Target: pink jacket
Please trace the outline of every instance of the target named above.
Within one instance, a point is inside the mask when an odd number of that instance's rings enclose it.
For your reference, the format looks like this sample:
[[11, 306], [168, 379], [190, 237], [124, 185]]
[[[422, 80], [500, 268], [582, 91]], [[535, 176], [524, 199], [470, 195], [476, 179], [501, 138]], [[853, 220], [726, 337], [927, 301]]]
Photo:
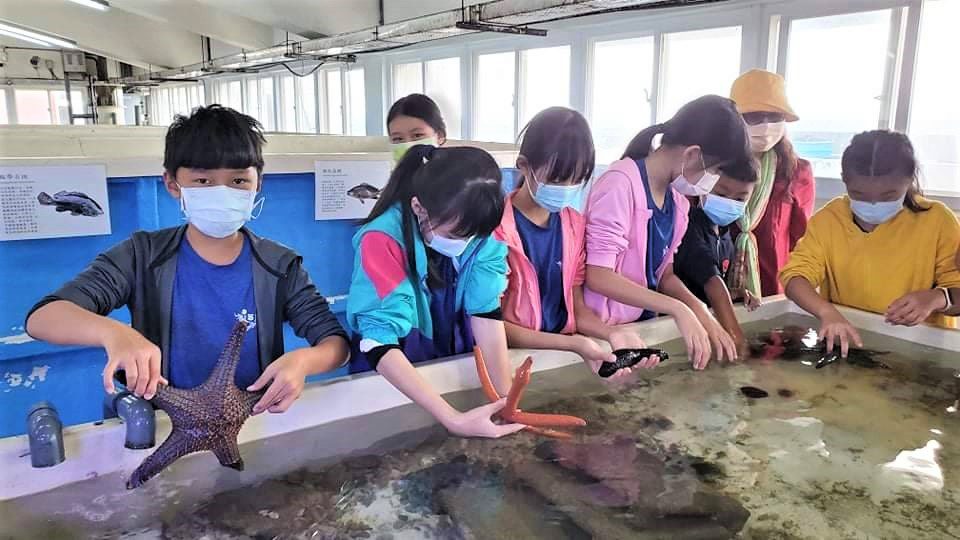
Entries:
[[[646, 193], [638, 166], [633, 159], [621, 159], [611, 164], [607, 170], [596, 182], [589, 195], [586, 212], [586, 224], [587, 264], [611, 269], [642, 286], [647, 286], [646, 272], [647, 262], [648, 225], [653, 213], [648, 209]], [[614, 301], [584, 287], [585, 303], [607, 324], [621, 324], [633, 322], [639, 319], [643, 313], [643, 309]], [[656, 272], [659, 279], [673, 259], [687, 228], [689, 205], [688, 200], [675, 190], [670, 189], [674, 202], [675, 219], [673, 237], [669, 250]]]
[[[524, 252], [522, 243], [516, 224], [512, 202], [513, 193], [507, 196], [501, 225], [494, 231], [494, 238], [506, 244], [508, 249], [507, 258], [509, 269], [507, 287], [502, 300], [502, 309], [504, 320], [532, 330], [540, 330], [542, 323], [542, 307], [536, 269]], [[562, 231], [562, 277], [564, 288], [564, 300], [567, 312], [567, 322], [561, 333], [570, 334], [576, 332], [573, 299], [573, 288], [583, 284], [585, 277], [584, 217], [574, 209], [566, 208], [560, 212]]]

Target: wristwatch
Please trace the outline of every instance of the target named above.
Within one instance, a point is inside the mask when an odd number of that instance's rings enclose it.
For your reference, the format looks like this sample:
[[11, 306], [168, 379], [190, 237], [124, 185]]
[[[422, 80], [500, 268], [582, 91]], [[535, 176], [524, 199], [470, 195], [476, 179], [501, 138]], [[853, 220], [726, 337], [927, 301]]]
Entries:
[[943, 293], [945, 300], [945, 307], [941, 311], [945, 312], [950, 310], [954, 304], [951, 295], [950, 290], [946, 287], [937, 287]]

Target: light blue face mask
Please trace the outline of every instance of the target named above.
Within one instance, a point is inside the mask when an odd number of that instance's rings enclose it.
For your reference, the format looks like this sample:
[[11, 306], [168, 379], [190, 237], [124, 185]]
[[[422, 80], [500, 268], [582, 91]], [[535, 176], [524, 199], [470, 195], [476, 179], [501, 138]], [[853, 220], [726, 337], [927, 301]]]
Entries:
[[744, 214], [745, 206], [745, 202], [735, 200], [712, 194], [706, 194], [701, 201], [701, 207], [704, 212], [712, 222], [719, 226], [727, 226], [734, 222]]
[[892, 201], [881, 201], [873, 203], [851, 199], [850, 202], [852, 212], [863, 221], [872, 225], [878, 225], [887, 222], [903, 209], [904, 198]]
[[537, 183], [538, 187], [537, 192], [533, 192], [529, 181], [525, 181], [528, 190], [536, 203], [545, 209], [552, 213], [558, 212], [564, 208], [569, 207], [573, 207], [579, 201], [583, 184], [570, 185], [544, 184], [538, 181], [531, 171], [531, 176], [533, 176], [533, 182]]

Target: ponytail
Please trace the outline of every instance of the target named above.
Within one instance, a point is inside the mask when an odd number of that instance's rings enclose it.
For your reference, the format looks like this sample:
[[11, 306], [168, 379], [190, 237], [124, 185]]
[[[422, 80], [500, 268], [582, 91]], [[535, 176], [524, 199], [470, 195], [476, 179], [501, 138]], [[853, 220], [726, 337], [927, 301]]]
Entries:
[[656, 135], [665, 133], [666, 127], [666, 123], [660, 123], [649, 127], [638, 133], [630, 142], [623, 156], [624, 160], [627, 158], [637, 160], [644, 159], [649, 156], [652, 150], [653, 140]]
[[[370, 214], [361, 224], [368, 225], [396, 205], [400, 206], [402, 235], [410, 280], [417, 288], [419, 274], [416, 262], [415, 237], [420, 229], [410, 202], [415, 195], [429, 216], [434, 226], [453, 224], [451, 233], [462, 238], [473, 236], [489, 236], [501, 221], [504, 207], [501, 172], [494, 158], [484, 150], [468, 147], [437, 148], [427, 145], [418, 145], [409, 149], [394, 170]], [[435, 277], [436, 273], [431, 270], [430, 275]]]
[[637, 160], [646, 158], [650, 154], [654, 137], [658, 134], [663, 134], [661, 146], [700, 146], [704, 159], [704, 164], [708, 166], [719, 167], [729, 164], [749, 161], [752, 155], [745, 123], [732, 100], [714, 95], [705, 95], [682, 106], [672, 118], [666, 122], [652, 126], [638, 133], [627, 147], [623, 157]]
[[408, 150], [392, 172], [387, 184], [382, 191], [369, 216], [360, 223], [364, 225], [371, 223], [377, 218], [385, 213], [398, 202], [401, 206], [401, 226], [405, 252], [408, 264], [407, 273], [412, 282], [416, 283], [418, 274], [414, 246], [414, 227], [418, 227], [411, 205], [413, 194], [414, 177], [433, 156], [436, 148], [429, 145], [416, 145]]

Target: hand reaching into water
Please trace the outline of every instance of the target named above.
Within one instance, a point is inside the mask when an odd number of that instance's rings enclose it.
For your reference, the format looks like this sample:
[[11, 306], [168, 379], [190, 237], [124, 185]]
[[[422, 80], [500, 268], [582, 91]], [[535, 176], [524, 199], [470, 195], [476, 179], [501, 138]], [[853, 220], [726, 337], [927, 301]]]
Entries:
[[711, 340], [707, 331], [698, 319], [692, 310], [685, 306], [674, 315], [674, 319], [684, 340], [690, 360], [693, 365], [694, 369], [700, 370], [705, 369], [710, 359], [711, 353]]
[[[617, 360], [613, 353], [606, 351], [597, 343], [594, 340], [582, 335], [575, 335], [570, 337], [576, 341], [575, 352], [581, 356], [586, 364], [594, 373], [598, 372], [603, 362], [613, 362]], [[625, 368], [618, 371], [607, 380], [621, 379], [631, 373], [631, 368]]]
[[717, 360], [721, 362], [735, 362], [738, 358], [738, 347], [734, 339], [712, 315], [708, 315], [706, 319], [703, 321], [703, 325], [709, 337], [712, 347], [715, 352]]
[[522, 424], [497, 424], [490, 418], [503, 409], [506, 403], [506, 398], [502, 398], [496, 402], [481, 406], [465, 412], [459, 413], [445, 426], [453, 434], [465, 437], [499, 438], [522, 430], [527, 427]]
[[852, 342], [856, 347], [862, 347], [863, 343], [858, 331], [845, 319], [835, 307], [831, 305], [820, 318], [821, 326], [819, 333], [821, 339], [826, 342], [827, 351], [833, 351], [835, 344], [839, 343], [841, 350], [841, 357], [846, 358]]
[[743, 301], [744, 305], [748, 312], [752, 312], [762, 306], [762, 299], [756, 296], [748, 290], [744, 289], [743, 292]]
[[[635, 332], [624, 329], [612, 332], [609, 337], [609, 342], [613, 351], [624, 349], [641, 349], [647, 347], [646, 343]], [[636, 364], [634, 368], [650, 369], [656, 367], [660, 362], [660, 358], [654, 357], [649, 357], [643, 359], [640, 363]]]

